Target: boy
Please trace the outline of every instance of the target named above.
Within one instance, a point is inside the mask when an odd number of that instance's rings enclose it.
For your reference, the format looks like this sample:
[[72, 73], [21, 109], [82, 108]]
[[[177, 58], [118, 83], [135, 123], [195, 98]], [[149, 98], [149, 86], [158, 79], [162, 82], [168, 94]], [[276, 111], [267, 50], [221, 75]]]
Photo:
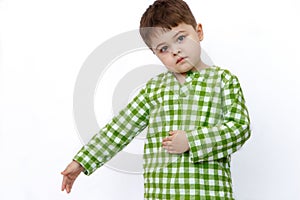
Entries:
[[250, 120], [238, 79], [228, 71], [215, 66], [208, 66], [201, 61], [200, 55], [201, 51], [200, 42], [203, 38], [202, 24], [197, 24], [187, 4], [181, 0], [157, 0], [149, 7], [141, 18], [140, 27], [140, 34], [147, 45], [166, 67], [168, 71], [157, 76], [148, 81], [146, 85], [129, 104], [91, 139], [89, 143], [82, 148], [63, 172], [62, 190], [66, 189], [69, 193], [76, 178], [82, 171], [87, 175], [91, 174], [121, 150], [139, 133], [148, 125], [148, 131], [144, 149], [144, 199], [233, 199], [232, 184], [230, 170], [230, 155], [238, 150], [250, 136]]

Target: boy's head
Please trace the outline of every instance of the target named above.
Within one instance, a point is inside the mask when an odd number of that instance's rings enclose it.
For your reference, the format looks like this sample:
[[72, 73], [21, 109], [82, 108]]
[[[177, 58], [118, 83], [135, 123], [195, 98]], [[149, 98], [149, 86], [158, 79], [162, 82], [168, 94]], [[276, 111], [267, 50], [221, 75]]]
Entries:
[[166, 31], [171, 29], [177, 26], [182, 23], [190, 25], [196, 29], [197, 24], [195, 19], [188, 5], [182, 0], [157, 0], [151, 5], [150, 5], [143, 15], [140, 21], [140, 33], [142, 38], [151, 50], [151, 39], [156, 33], [155, 29], [150, 29], [149, 27], [161, 28]]
[[197, 23], [188, 5], [183, 0], [156, 0], [145, 12], [142, 17], [140, 23], [140, 34], [145, 43], [170, 71], [184, 75], [188, 71], [194, 69], [202, 68], [203, 64], [200, 58], [201, 51], [200, 42], [203, 38], [202, 25]]

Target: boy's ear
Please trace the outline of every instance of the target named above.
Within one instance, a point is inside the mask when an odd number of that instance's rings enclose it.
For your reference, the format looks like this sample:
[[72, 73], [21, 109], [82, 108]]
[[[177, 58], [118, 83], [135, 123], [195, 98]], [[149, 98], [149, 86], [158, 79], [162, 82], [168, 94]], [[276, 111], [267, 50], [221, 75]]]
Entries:
[[196, 29], [197, 34], [200, 42], [201, 41], [203, 40], [203, 31], [202, 26], [199, 22], [199, 24], [197, 24]]

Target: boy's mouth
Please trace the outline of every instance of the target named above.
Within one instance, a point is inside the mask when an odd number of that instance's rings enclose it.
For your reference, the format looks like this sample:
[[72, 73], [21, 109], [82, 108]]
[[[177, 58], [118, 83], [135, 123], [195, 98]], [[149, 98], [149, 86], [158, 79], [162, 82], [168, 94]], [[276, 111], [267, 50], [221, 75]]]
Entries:
[[177, 64], [183, 61], [186, 57], [181, 57], [177, 59], [176, 64]]

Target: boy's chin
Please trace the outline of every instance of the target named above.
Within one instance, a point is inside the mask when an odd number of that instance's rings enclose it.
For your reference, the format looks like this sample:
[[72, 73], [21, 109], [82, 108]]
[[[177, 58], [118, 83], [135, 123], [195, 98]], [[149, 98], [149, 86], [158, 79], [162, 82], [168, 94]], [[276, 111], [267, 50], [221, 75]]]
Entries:
[[172, 72], [178, 75], [184, 75], [190, 70], [186, 71], [174, 71]]
[[185, 64], [179, 67], [167, 67], [169, 71], [175, 73], [179, 74], [183, 74], [186, 73], [194, 68], [193, 66], [187, 65], [186, 64], [188, 63], [185, 63]]
[[179, 70], [178, 69], [176, 73], [180, 74], [184, 74], [188, 72], [194, 68], [192, 67], [186, 67], [184, 68]]

